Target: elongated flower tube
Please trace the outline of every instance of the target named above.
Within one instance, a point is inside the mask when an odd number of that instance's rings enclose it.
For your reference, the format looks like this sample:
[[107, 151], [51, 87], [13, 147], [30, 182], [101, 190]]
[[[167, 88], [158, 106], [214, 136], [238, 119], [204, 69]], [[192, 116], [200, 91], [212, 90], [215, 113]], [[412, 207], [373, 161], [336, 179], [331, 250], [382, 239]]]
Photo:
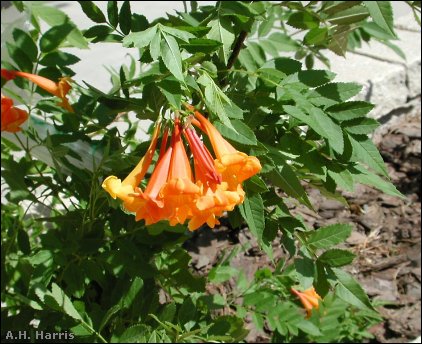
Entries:
[[172, 148], [172, 152], [170, 166], [167, 181], [160, 192], [159, 197], [165, 204], [166, 209], [169, 211], [168, 218], [170, 225], [174, 225], [178, 223], [182, 224], [193, 215], [195, 208], [195, 203], [202, 193], [202, 188], [193, 182], [191, 167], [188, 157], [181, 138], [181, 129], [178, 120], [176, 120], [171, 146]]
[[234, 206], [242, 202], [245, 194], [239, 195], [239, 192], [228, 191], [228, 183], [222, 181], [221, 174], [216, 171], [213, 159], [210, 153], [193, 129], [186, 128], [186, 136], [194, 158], [195, 174], [197, 183], [200, 182], [203, 186], [203, 193], [196, 202], [195, 210], [188, 226], [190, 230], [194, 230], [206, 222], [212, 229], [217, 224], [219, 224], [218, 217], [222, 215], [224, 211], [228, 211], [233, 210]]
[[18, 76], [26, 79], [34, 83], [41, 88], [53, 95], [61, 99], [61, 103], [58, 105], [70, 112], [74, 112], [67, 98], [67, 95], [71, 87], [69, 83], [70, 78], [66, 77], [60, 78], [57, 83], [47, 78], [37, 75], [29, 73], [18, 71], [10, 71], [5, 69], [1, 69], [1, 77], [7, 80], [12, 80]]
[[144, 218], [146, 225], [153, 224], [161, 220], [167, 219], [169, 214], [169, 209], [165, 207], [165, 204], [163, 200], [159, 198], [160, 191], [166, 183], [170, 166], [173, 148], [169, 147], [156, 166], [153, 172], [144, 193], [138, 188], [137, 192], [133, 195], [137, 198], [136, 206], [137, 204], [136, 213], [136, 222]]
[[13, 101], [11, 98], [7, 97], [2, 94], [1, 97], [1, 131], [5, 131], [13, 133], [18, 132], [22, 129], [20, 127], [28, 118], [28, 113], [24, 110], [17, 108], [13, 106]]
[[137, 195], [139, 191], [138, 185], [144, 177], [151, 163], [155, 150], [160, 130], [160, 126], [158, 123], [153, 134], [151, 142], [146, 154], [128, 176], [122, 181], [118, 178], [114, 176], [107, 177], [102, 184], [102, 186], [114, 199], [119, 198], [124, 202], [124, 207], [129, 211], [135, 212], [142, 203]]
[[196, 173], [200, 175], [195, 178], [203, 183], [214, 184], [219, 184], [222, 182], [222, 178], [221, 173], [218, 173], [214, 165], [214, 161], [211, 154], [193, 129], [187, 128], [185, 131], [186, 135], [185, 135], [189, 143], [194, 159], [198, 163], [194, 166], [200, 170]]
[[218, 172], [222, 173], [223, 180], [228, 182], [230, 190], [237, 190], [239, 184], [245, 180], [260, 172], [261, 168], [261, 164], [257, 158], [238, 151], [226, 140], [221, 135], [215, 127], [201, 114], [197, 111], [195, 111], [195, 116], [201, 124], [201, 126], [205, 131], [209, 137], [212, 146], [217, 158], [215, 161], [215, 165]]
[[307, 318], [311, 317], [312, 309], [319, 309], [319, 300], [321, 300], [321, 298], [316, 292], [313, 286], [310, 288], [302, 292], [295, 290], [297, 289], [291, 288], [291, 292], [297, 296], [301, 302], [307, 313]]

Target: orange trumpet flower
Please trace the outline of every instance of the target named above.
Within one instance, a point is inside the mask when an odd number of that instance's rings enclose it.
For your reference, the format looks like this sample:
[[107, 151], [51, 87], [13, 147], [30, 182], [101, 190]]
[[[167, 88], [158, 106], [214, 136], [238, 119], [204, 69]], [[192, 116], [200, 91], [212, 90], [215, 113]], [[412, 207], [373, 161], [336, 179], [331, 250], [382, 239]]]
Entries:
[[169, 209], [165, 207], [164, 201], [159, 198], [160, 191], [166, 183], [170, 166], [173, 147], [169, 147], [157, 164], [146, 187], [145, 192], [138, 188], [136, 193], [132, 195], [136, 197], [137, 202], [136, 205], [136, 222], [144, 218], [146, 225], [153, 224], [168, 217]]
[[154, 154], [159, 133], [160, 125], [157, 125], [153, 134], [151, 143], [145, 155], [129, 175], [122, 181], [118, 178], [114, 176], [109, 176], [103, 181], [102, 186], [114, 199], [119, 198], [124, 202], [124, 206], [128, 211], [135, 212], [142, 203], [138, 197], [136, 197], [140, 190], [138, 186], [145, 175], [151, 163]]
[[223, 180], [228, 182], [229, 188], [231, 190], [237, 190], [239, 184], [245, 180], [260, 172], [261, 168], [261, 164], [257, 158], [238, 151], [226, 140], [221, 135], [215, 127], [201, 114], [197, 111], [195, 111], [195, 116], [201, 124], [201, 128], [203, 128], [209, 137], [212, 146], [217, 158], [215, 161], [215, 165], [218, 172], [222, 173]]
[[321, 298], [316, 292], [313, 286], [310, 288], [302, 292], [298, 291], [293, 288], [291, 288], [291, 292], [297, 296], [301, 302], [307, 313], [307, 318], [311, 317], [312, 309], [319, 309], [319, 300], [321, 300]]
[[224, 211], [229, 211], [233, 210], [234, 206], [242, 202], [244, 197], [244, 193], [229, 191], [227, 182], [223, 182], [221, 174], [216, 171], [213, 159], [210, 153], [193, 129], [188, 128], [186, 131], [186, 137], [191, 148], [194, 159], [195, 172], [197, 183], [201, 183], [204, 187], [202, 196], [198, 198], [193, 216], [188, 225], [190, 230], [194, 230], [206, 223], [212, 228], [219, 223], [217, 217], [221, 216]]
[[14, 133], [21, 130], [20, 125], [24, 123], [28, 118], [28, 113], [24, 110], [17, 108], [13, 106], [13, 101], [11, 98], [7, 97], [2, 94], [1, 97], [1, 131], [6, 131]]
[[168, 218], [171, 226], [179, 223], [183, 224], [187, 218], [192, 217], [195, 207], [195, 203], [202, 193], [202, 188], [193, 182], [191, 167], [188, 157], [181, 138], [181, 129], [178, 119], [175, 123], [174, 133], [172, 139], [172, 152], [170, 166], [167, 181], [160, 191], [159, 198], [165, 202], [166, 207], [169, 211]]
[[1, 69], [1, 77], [7, 80], [12, 80], [18, 76], [26, 79], [34, 83], [41, 88], [53, 95], [61, 99], [61, 103], [58, 105], [70, 112], [74, 112], [67, 98], [67, 95], [71, 87], [69, 83], [70, 78], [66, 77], [60, 78], [57, 83], [47, 78], [37, 75], [29, 73], [18, 71], [10, 71], [5, 69]]

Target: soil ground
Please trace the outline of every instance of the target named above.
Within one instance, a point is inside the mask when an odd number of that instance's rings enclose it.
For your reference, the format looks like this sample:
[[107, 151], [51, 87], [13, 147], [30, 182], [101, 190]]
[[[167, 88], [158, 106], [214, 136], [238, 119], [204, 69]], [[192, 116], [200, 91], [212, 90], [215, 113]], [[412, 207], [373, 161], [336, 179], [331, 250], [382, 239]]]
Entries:
[[[302, 215], [308, 225], [316, 228], [334, 223], [351, 223], [355, 229], [344, 246], [354, 252], [357, 256], [352, 265], [347, 268], [358, 280], [371, 298], [389, 302], [383, 306], [377, 308], [384, 318], [382, 323], [371, 329], [376, 339], [371, 342], [388, 343], [409, 342], [421, 335], [421, 201], [420, 197], [421, 169], [421, 122], [419, 114], [403, 116], [382, 133], [378, 146], [385, 161], [392, 181], [401, 192], [405, 195], [406, 199], [389, 196], [369, 187], [358, 185], [353, 193], [343, 193], [351, 207], [347, 208], [336, 201], [326, 199], [316, 189], [308, 190], [311, 200], [318, 212], [317, 215], [304, 207], [290, 204], [292, 213]], [[230, 265], [244, 270], [250, 280], [258, 268], [269, 265], [268, 258], [258, 248], [247, 227], [237, 231], [222, 225], [214, 230], [200, 229], [185, 245], [193, 257], [192, 262], [193, 268], [202, 274], [207, 273], [219, 260], [224, 252], [230, 251], [238, 247], [242, 248], [232, 261]], [[258, 333], [252, 328], [246, 340], [250, 342], [268, 342], [270, 337]], [[229, 283], [217, 291], [224, 295], [231, 288]], [[285, 254], [279, 249], [276, 253], [279, 257]]]

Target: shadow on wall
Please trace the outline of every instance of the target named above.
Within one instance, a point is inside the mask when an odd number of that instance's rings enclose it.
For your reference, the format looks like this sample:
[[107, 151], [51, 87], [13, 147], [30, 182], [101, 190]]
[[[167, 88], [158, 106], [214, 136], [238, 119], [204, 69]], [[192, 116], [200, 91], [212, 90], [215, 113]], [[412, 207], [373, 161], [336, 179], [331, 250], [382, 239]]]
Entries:
[[1, 8], [6, 8], [11, 6], [11, 1], [1, 1]]

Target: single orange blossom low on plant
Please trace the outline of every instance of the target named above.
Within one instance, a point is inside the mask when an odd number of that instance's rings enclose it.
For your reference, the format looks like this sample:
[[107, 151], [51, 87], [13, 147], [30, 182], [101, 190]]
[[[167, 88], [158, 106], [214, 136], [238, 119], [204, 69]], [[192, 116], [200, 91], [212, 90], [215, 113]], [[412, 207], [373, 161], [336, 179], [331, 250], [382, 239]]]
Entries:
[[321, 298], [316, 292], [313, 286], [310, 288], [302, 292], [295, 290], [297, 289], [291, 288], [291, 292], [297, 296], [301, 302], [307, 313], [307, 318], [311, 317], [312, 309], [319, 309], [319, 300], [321, 300]]

